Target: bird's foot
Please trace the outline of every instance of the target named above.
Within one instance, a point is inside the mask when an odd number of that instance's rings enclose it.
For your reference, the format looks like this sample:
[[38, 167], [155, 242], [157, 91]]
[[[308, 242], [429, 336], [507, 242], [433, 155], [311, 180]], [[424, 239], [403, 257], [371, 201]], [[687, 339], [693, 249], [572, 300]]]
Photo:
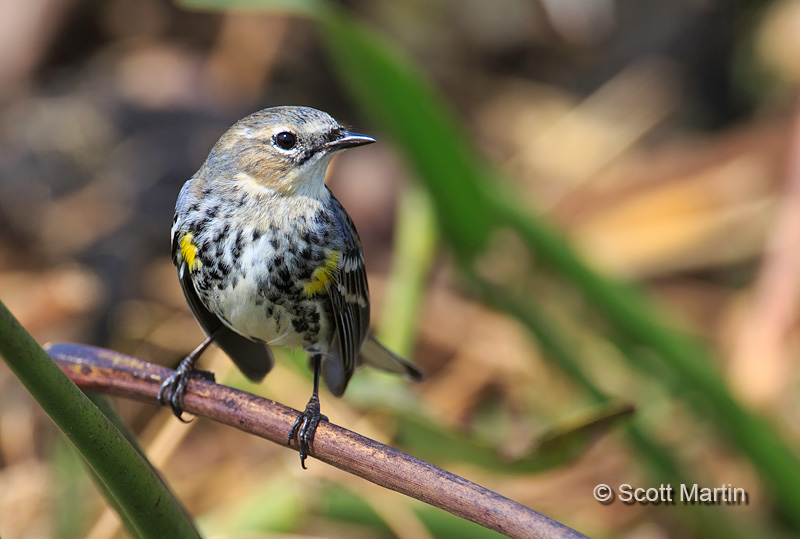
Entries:
[[305, 461], [308, 455], [309, 448], [312, 446], [316, 430], [320, 420], [328, 421], [327, 416], [321, 414], [319, 400], [316, 395], [312, 395], [304, 411], [299, 414], [290, 431], [287, 438], [287, 444], [291, 444], [291, 440], [296, 440], [298, 445], [300, 458], [302, 467], [306, 470]]
[[196, 369], [184, 361], [179, 366], [162, 384], [157, 397], [160, 404], [165, 405], [170, 404], [174, 415], [180, 420], [184, 422], [189, 422], [182, 418], [184, 397], [186, 392], [189, 380], [193, 378], [209, 380], [213, 382], [215, 379], [213, 372]]

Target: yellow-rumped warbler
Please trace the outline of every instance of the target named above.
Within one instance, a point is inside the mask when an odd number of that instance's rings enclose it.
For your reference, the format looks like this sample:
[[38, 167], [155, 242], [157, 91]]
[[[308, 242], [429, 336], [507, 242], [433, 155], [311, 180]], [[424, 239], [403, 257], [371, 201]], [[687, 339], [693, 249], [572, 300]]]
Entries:
[[249, 379], [260, 382], [274, 364], [271, 345], [305, 348], [314, 371], [313, 392], [304, 412], [297, 418], [286, 440], [297, 439], [302, 467], [321, 416], [318, 391], [320, 373], [334, 396], [342, 395], [357, 366], [365, 363], [421, 381], [425, 376], [420, 369], [381, 346], [369, 333], [370, 303], [361, 243], [351, 218], [324, 183], [327, 166], [337, 151], [376, 142], [373, 138], [345, 130], [328, 114], [308, 107], [278, 107], [261, 110], [235, 123], [215, 144], [199, 171], [184, 184], [177, 201], [172, 230], [172, 255], [187, 302], [208, 338], [182, 362], [176, 372], [164, 382], [157, 397], [162, 404], [169, 403], [178, 419], [182, 414], [182, 402], [190, 377], [214, 378], [212, 373], [195, 369], [195, 362], [212, 341], [224, 350]]

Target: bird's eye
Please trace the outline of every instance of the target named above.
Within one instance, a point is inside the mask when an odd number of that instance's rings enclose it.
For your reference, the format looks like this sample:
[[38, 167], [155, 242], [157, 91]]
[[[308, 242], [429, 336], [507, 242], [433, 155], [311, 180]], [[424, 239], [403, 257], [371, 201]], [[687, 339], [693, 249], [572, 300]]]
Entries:
[[281, 148], [285, 150], [289, 150], [295, 146], [297, 141], [296, 136], [292, 133], [287, 131], [278, 133], [275, 137], [275, 141], [277, 145]]

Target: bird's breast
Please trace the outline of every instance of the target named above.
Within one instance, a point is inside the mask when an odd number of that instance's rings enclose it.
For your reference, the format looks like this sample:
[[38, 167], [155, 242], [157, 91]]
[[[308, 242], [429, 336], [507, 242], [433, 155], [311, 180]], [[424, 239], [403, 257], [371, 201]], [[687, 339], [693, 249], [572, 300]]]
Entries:
[[320, 348], [320, 342], [329, 342], [331, 334], [327, 287], [338, 269], [339, 251], [331, 218], [323, 209], [315, 208], [311, 211], [287, 215], [285, 207], [283, 212], [273, 212], [270, 217], [260, 214], [258, 218], [243, 221], [237, 226], [220, 218], [202, 234], [193, 236], [193, 245], [198, 245], [198, 256], [209, 263], [200, 266], [192, 275], [201, 300], [232, 329], [242, 335], [275, 344]]

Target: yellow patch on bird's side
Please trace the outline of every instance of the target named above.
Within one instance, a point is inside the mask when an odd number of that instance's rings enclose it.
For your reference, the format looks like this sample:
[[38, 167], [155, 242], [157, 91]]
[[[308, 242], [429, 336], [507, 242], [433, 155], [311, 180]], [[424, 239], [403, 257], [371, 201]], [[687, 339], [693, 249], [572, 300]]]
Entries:
[[338, 264], [340, 257], [340, 251], [331, 250], [323, 264], [314, 270], [309, 281], [303, 287], [308, 298], [324, 291], [333, 278], [333, 274], [338, 268]]
[[194, 271], [201, 267], [201, 262], [198, 253], [198, 248], [193, 241], [193, 234], [189, 232], [180, 237], [180, 252], [181, 256], [186, 263], [190, 271]]

